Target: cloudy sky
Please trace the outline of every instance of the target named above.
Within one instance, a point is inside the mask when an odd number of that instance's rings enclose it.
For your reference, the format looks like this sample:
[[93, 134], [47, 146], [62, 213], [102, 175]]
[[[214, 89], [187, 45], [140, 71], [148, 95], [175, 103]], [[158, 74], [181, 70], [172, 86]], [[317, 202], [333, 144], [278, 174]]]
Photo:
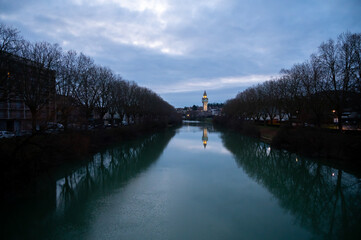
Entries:
[[361, 0], [197, 0], [0, 0], [0, 22], [19, 29], [24, 38], [33, 41], [47, 41], [53, 43], [59, 43], [64, 50], [73, 49], [93, 57], [97, 64], [108, 66], [125, 79], [133, 81], [156, 92], [175, 107], [189, 106], [194, 104], [201, 105], [201, 97], [206, 89], [210, 102], [223, 102], [249, 86], [276, 77], [281, 68], [288, 68], [295, 63], [305, 61], [316, 50], [320, 43], [331, 38], [335, 39], [341, 33], [346, 31], [361, 32]]

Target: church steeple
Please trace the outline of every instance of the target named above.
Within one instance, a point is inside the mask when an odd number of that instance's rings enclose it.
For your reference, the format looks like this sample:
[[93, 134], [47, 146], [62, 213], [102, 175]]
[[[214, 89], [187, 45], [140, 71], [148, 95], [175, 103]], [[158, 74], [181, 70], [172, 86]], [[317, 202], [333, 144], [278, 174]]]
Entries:
[[203, 107], [203, 111], [207, 111], [207, 109], [208, 99], [207, 94], [205, 90], [202, 98]]

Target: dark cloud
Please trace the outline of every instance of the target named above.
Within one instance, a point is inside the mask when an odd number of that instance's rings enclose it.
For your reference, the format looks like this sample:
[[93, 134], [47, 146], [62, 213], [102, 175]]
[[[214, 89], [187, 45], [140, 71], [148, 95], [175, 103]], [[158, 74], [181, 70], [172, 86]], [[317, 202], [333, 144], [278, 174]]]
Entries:
[[[1, 0], [0, 5], [0, 21], [18, 28], [26, 39], [37, 41], [42, 40], [59, 43], [65, 50], [75, 49], [93, 57], [97, 63], [108, 66], [127, 79], [156, 90], [161, 90], [161, 95], [172, 104], [178, 106], [198, 104], [200, 94], [208, 87], [214, 101], [222, 102], [232, 97], [247, 86], [244, 84], [255, 84], [254, 80], [247, 81], [248, 77], [260, 81], [277, 74], [281, 68], [287, 68], [298, 62], [306, 60], [310, 54], [316, 51], [320, 43], [345, 31], [361, 32], [361, 5], [358, 0], [340, 1], [342, 0], [324, 1], [306, 0], [302, 1], [230, 0], [207, 0], [192, 1], [161, 0], [155, 1], [140, 0], [118, 1], [110, 0], [38, 1], [32, 0], [7, 1]], [[217, 85], [219, 79], [234, 79]], [[195, 81], [200, 84], [189, 84]], [[174, 88], [182, 89], [176, 92]], [[165, 89], [169, 85], [169, 92]]]

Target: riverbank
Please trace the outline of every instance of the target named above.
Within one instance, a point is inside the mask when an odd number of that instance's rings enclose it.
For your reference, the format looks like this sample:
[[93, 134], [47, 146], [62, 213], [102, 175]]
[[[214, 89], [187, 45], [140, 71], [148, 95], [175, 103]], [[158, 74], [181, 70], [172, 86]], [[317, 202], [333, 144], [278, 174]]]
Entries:
[[332, 129], [317, 128], [301, 127], [295, 128], [283, 126], [279, 128], [271, 143], [273, 147], [285, 149], [310, 157], [323, 159], [331, 163], [346, 166], [357, 171], [361, 171], [361, 160], [360, 156], [361, 142], [361, 132], [357, 131], [340, 131]]
[[253, 124], [245, 121], [241, 122], [241, 121], [218, 118], [214, 120], [215, 125], [225, 127], [236, 131], [242, 134], [257, 138], [269, 144], [274, 148], [283, 149], [308, 157], [316, 158], [334, 165], [344, 167], [361, 172], [361, 161], [359, 152], [361, 148], [361, 132], [357, 131], [345, 131], [341, 132], [333, 129], [328, 129], [304, 127], [276, 126], [266, 126]]
[[85, 131], [74, 130], [55, 134], [37, 134], [32, 136], [11, 138], [12, 139], [0, 139], [1, 165], [0, 175], [1, 174], [0, 185], [3, 191], [2, 197], [6, 198], [6, 195], [12, 195], [23, 190], [40, 176], [58, 168], [67, 163], [80, 162], [95, 153], [115, 143], [138, 138], [174, 126], [168, 125], [168, 126], [153, 124], [144, 124], [140, 125], [123, 126], [119, 128], [105, 129], [96, 129]]

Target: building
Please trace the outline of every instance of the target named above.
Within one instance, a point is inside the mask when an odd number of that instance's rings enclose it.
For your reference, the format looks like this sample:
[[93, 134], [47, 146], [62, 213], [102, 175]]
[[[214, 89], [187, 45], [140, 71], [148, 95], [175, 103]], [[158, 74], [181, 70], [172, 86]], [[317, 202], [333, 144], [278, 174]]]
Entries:
[[221, 109], [219, 108], [212, 108], [211, 110], [210, 108], [212, 115], [213, 116], [220, 116], [221, 114]]
[[202, 98], [203, 107], [203, 111], [208, 111], [207, 107], [208, 103], [208, 99], [206, 91], [205, 90]]
[[34, 62], [5, 52], [0, 52], [0, 130], [12, 131], [19, 135], [23, 131], [28, 131], [32, 130], [32, 125], [33, 115], [29, 106], [31, 105], [37, 112], [35, 119], [36, 121], [36, 129], [40, 129], [42, 126], [46, 126], [48, 122], [56, 122], [55, 105], [55, 71], [42, 68]]

